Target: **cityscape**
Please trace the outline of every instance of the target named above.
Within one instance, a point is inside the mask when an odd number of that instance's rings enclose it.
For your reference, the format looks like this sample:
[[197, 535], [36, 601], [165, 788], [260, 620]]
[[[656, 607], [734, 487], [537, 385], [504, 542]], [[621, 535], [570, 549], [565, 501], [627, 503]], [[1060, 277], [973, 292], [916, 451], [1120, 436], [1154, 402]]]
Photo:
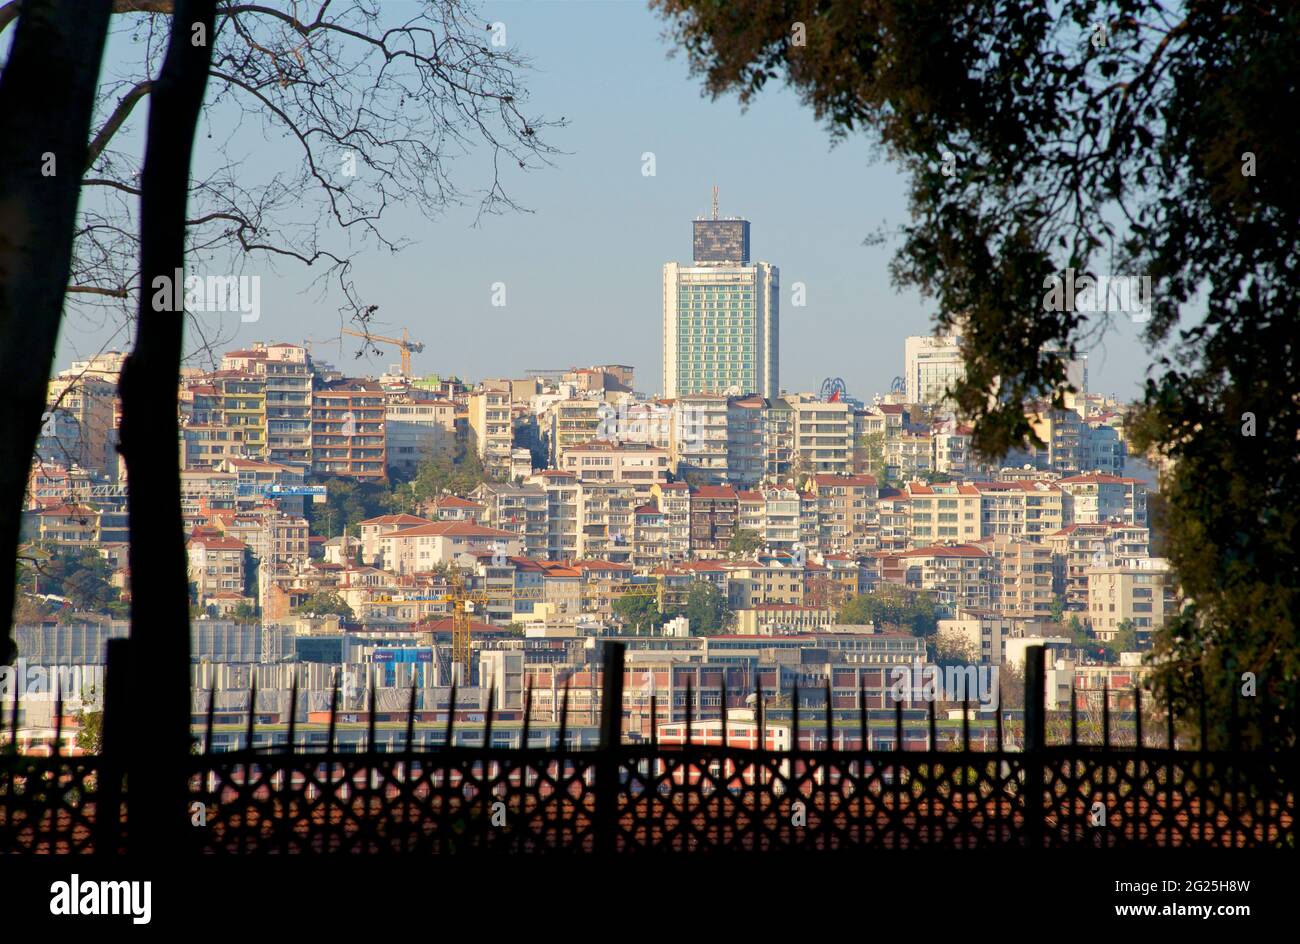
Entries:
[[[1052, 656], [1048, 684], [1086, 709], [1104, 697], [1130, 709], [1152, 636], [1181, 605], [1178, 584], [1152, 545], [1147, 498], [1157, 471], [1130, 450], [1125, 427], [1132, 405], [1087, 389], [1086, 356], [1067, 365], [1077, 388], [1060, 408], [1041, 402], [1026, 409], [1043, 446], [983, 463], [945, 398], [962, 369], [960, 333], [908, 338], [897, 375], [863, 401], [831, 377], [816, 392], [779, 390], [779, 266], [749, 260], [749, 220], [695, 219], [691, 258], [663, 263], [664, 394], [638, 391], [635, 365], [596, 364], [479, 380], [412, 374], [410, 355], [420, 340], [367, 336], [401, 358], [380, 376], [349, 376], [298, 344], [263, 340], [222, 353], [218, 370], [184, 369], [179, 389], [181, 476], [192, 615], [193, 731], [201, 736], [211, 697], [217, 719], [213, 749], [238, 746], [254, 684], [271, 745], [284, 733], [294, 683], [308, 712], [325, 710], [336, 683], [360, 738], [372, 689], [391, 711], [415, 685], [421, 721], [442, 730], [455, 683], [459, 721], [480, 720], [494, 696], [502, 744], [516, 736], [526, 690], [533, 686], [533, 736], [551, 738], [566, 682], [576, 736], [594, 740], [602, 683], [596, 639], [619, 638], [628, 646], [623, 731], [640, 739], [685, 717], [685, 692], [726, 685], [737, 712], [758, 684], [776, 696], [802, 685], [811, 705], [824, 682], [866, 692], [869, 708], [890, 709], [894, 666], [941, 660], [1022, 672], [1025, 647], [1044, 644]], [[21, 579], [16, 638], [27, 669], [101, 663], [107, 640], [128, 635], [127, 481], [117, 448], [119, 352], [108, 352], [62, 370], [50, 383], [47, 418], [32, 466], [22, 537], [44, 561]], [[76, 690], [43, 685], [45, 716], [30, 695], [20, 741], [48, 743], [57, 693], [66, 716], [63, 749], [73, 754], [86, 739], [76, 720], [97, 709], [93, 669]], [[467, 611], [468, 648], [456, 649], [457, 602]], [[907, 617], [871, 616], [881, 600]], [[660, 696], [658, 716], [646, 711], [651, 690]], [[919, 689], [906, 707], [926, 707]]]
[[[797, 882], [812, 877], [826, 903], [880, 900], [921, 916], [947, 893], [987, 909], [1026, 906], [1035, 931], [1078, 920], [1277, 918], [1296, 841], [1300, 478], [1296, 348], [1300, 130], [1271, 113], [1299, 82], [1294, 7], [1113, 0], [939, 5], [792, 0], [270, 2], [14, 0], [0, 10], [0, 546], [15, 575], [0, 586], [0, 887], [20, 920], [111, 916], [121, 924], [194, 927], [195, 907], [261, 897], [276, 931], [312, 911], [420, 921], [456, 906], [493, 931], [509, 918], [460, 896], [460, 884], [569, 912], [678, 892], [807, 916]], [[528, 870], [516, 884], [497, 865], [557, 854], [673, 863], [644, 885], [624, 869]], [[326, 873], [272, 857], [331, 854]], [[755, 883], [794, 880], [797, 894], [755, 895]], [[945, 873], [899, 867], [923, 853]]]

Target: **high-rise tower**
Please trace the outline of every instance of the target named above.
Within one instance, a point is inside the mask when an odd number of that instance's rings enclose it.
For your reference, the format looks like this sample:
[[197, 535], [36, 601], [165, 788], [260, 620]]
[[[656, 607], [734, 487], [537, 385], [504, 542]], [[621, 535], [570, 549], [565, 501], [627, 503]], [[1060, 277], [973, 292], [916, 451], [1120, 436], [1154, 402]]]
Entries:
[[695, 393], [756, 393], [768, 398], [779, 395], [778, 361], [779, 345], [778, 335], [779, 269], [767, 262], [749, 262], [750, 222], [740, 218], [717, 218], [717, 187], [714, 188], [712, 218], [693, 220], [693, 261], [689, 264], [666, 262], [663, 271], [663, 356], [664, 396], [672, 398]]

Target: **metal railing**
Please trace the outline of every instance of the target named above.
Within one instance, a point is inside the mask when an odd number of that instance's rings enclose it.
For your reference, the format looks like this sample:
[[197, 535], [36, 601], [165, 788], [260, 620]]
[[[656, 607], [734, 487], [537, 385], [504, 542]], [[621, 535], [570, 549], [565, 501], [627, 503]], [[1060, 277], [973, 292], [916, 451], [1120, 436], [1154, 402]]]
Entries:
[[[933, 700], [921, 724], [926, 750], [908, 750], [917, 728], [897, 701], [890, 727], [876, 734], [862, 690], [856, 711], [835, 713], [829, 685], [810, 725], [796, 689], [781, 739], [760, 689], [749, 726], [736, 728], [724, 688], [707, 743], [697, 741], [699, 699], [688, 685], [678, 743], [662, 743], [653, 723], [648, 741], [630, 744], [623, 739], [623, 648], [607, 642], [599, 746], [583, 751], [568, 746], [569, 690], [565, 687], [556, 737], [546, 747], [533, 746], [528, 693], [517, 747], [493, 747], [494, 704], [490, 699], [478, 746], [457, 743], [456, 712], [448, 711], [441, 747], [415, 749], [416, 690], [412, 688], [400, 750], [376, 751], [374, 693], [372, 688], [364, 751], [342, 751], [336, 741], [338, 690], [333, 695], [325, 744], [315, 753], [296, 743], [297, 711], [290, 713], [285, 748], [256, 748], [256, 710], [250, 705], [242, 748], [213, 754], [213, 703], [210, 698], [202, 753], [186, 758], [190, 807], [165, 823], [182, 847], [201, 853], [314, 852], [689, 852], [713, 850], [804, 851], [923, 848], [1295, 848], [1297, 753], [1208, 748], [1204, 720], [1199, 736], [1176, 737], [1173, 711], [1166, 712], [1164, 731], [1144, 731], [1140, 691], [1127, 729], [1119, 731], [1103, 693], [1097, 742], [1082, 743], [1077, 702], [1072, 697], [1067, 741], [1048, 743], [1042, 647], [1028, 650], [1024, 719], [1000, 709], [993, 714], [994, 749], [978, 749], [966, 703], [958, 725], [939, 721]], [[0, 756], [0, 852], [130, 851], [124, 736], [120, 726], [106, 729], [102, 756], [67, 757], [57, 753], [45, 757], [10, 753]], [[120, 671], [124, 640], [110, 657], [106, 721], [125, 716], [111, 678]], [[8, 722], [17, 738], [17, 700]], [[660, 717], [652, 695], [649, 716]]]

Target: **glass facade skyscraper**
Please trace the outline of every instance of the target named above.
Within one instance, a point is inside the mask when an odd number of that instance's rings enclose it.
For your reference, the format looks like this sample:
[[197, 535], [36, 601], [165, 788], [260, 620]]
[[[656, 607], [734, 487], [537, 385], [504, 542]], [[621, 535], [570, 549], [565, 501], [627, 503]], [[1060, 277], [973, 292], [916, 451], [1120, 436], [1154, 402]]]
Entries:
[[735, 219], [694, 221], [693, 259], [690, 264], [671, 262], [663, 266], [663, 351], [664, 395], [671, 398], [698, 393], [756, 394], [767, 397], [779, 396], [778, 359], [779, 269], [766, 262], [749, 263], [749, 221]]

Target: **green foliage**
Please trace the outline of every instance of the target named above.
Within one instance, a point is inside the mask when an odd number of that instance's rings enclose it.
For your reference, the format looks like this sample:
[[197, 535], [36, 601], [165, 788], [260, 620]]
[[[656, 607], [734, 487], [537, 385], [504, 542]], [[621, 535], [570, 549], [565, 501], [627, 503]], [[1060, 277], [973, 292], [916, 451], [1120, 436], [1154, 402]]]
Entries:
[[932, 597], [925, 593], [893, 584], [882, 584], [874, 592], [855, 596], [848, 600], [840, 612], [838, 621], [843, 624], [858, 625], [877, 624], [906, 630], [917, 636], [929, 636], [936, 632], [939, 618], [939, 611]]
[[247, 623], [256, 622], [258, 617], [257, 608], [246, 601], [242, 601], [232, 608], [230, 615], [231, 618], [240, 623]]
[[614, 615], [630, 628], [637, 632], [650, 632], [659, 628], [664, 623], [664, 615], [659, 612], [657, 599], [653, 596], [638, 594], [624, 594], [613, 601], [612, 608]]
[[350, 606], [335, 591], [321, 590], [311, 595], [301, 606], [295, 608], [295, 614], [318, 617], [322, 616], [337, 615], [345, 619], [351, 619], [354, 615]]
[[[975, 420], [974, 450], [990, 460], [1033, 439], [1024, 406], [1035, 399], [1063, 405], [1066, 361], [1114, 315], [1056, 304], [1047, 291], [1067, 267], [1079, 274], [1151, 277], [1143, 341], [1155, 356], [1131, 440], [1136, 449], [1175, 460], [1163, 483], [1162, 537], [1190, 606], [1155, 635], [1155, 689], [1182, 706], [1206, 693], [1209, 723], [1223, 735], [1237, 700], [1246, 742], [1291, 743], [1300, 713], [1300, 646], [1295, 645], [1300, 607], [1300, 463], [1296, 462], [1300, 401], [1296, 396], [1300, 280], [1295, 277], [1296, 220], [1300, 218], [1300, 123], [1279, 119], [1276, 110], [1300, 83], [1300, 8], [1294, 4], [1165, 4], [1156, 0], [1012, 0], [983, 4], [777, 0], [653, 0], [713, 96], [734, 92], [747, 104], [770, 80], [783, 75], [836, 137], [865, 130], [907, 175], [912, 216], [892, 265], [895, 283], [933, 299], [941, 327], [963, 322], [964, 376], [950, 391], [962, 416]], [[1256, 698], [1239, 698], [1243, 672], [1253, 672], [1261, 687]], [[806, 44], [791, 44], [791, 22], [805, 24]], [[1093, 24], [1106, 24], [1105, 42], [1098, 42]]]
[[96, 755], [102, 753], [103, 711], [92, 711], [88, 712], [83, 709], [77, 712], [78, 731], [76, 735], [76, 744], [79, 749], [89, 754]]
[[748, 557], [763, 547], [764, 543], [763, 537], [759, 532], [747, 529], [738, 529], [732, 536], [728, 547], [729, 553], [743, 557]]
[[1057, 596], [1053, 601], [1050, 611], [1050, 615], [1052, 622], [1059, 624], [1064, 621], [1065, 602], [1062, 597]]
[[107, 561], [93, 548], [67, 548], [51, 545], [33, 556], [39, 558], [20, 570], [18, 579], [19, 589], [30, 593], [51, 594], [66, 597], [76, 612], [116, 616], [123, 610], [119, 589], [111, 584], [112, 571]]
[[726, 632], [731, 626], [734, 617], [728, 606], [726, 597], [711, 582], [704, 580], [695, 580], [689, 587], [683, 614], [688, 618], [692, 635], [707, 636]]
[[393, 494], [385, 484], [377, 482], [362, 482], [349, 478], [329, 476], [312, 478], [313, 483], [327, 485], [327, 502], [320, 504], [312, 503], [306, 506], [312, 533], [329, 537], [345, 534], [359, 536], [359, 525], [361, 521], [396, 511]]

